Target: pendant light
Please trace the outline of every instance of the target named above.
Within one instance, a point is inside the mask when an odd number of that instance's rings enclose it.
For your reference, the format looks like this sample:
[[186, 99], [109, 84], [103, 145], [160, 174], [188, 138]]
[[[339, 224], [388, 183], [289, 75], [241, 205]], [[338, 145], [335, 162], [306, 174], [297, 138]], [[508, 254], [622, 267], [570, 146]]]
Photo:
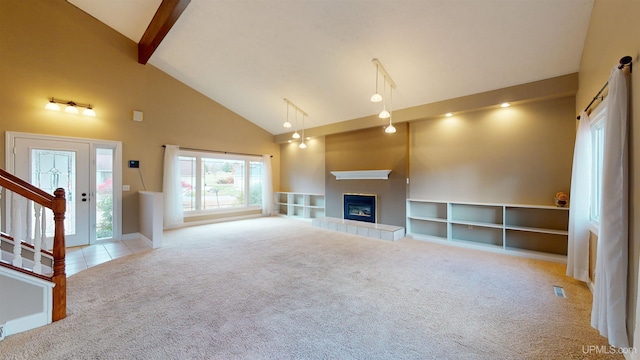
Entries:
[[305, 140], [304, 135], [304, 119], [305, 115], [303, 113], [302, 124], [302, 135], [301, 142], [299, 146], [299, 148], [304, 149], [308, 148], [304, 141]]
[[[300, 138], [300, 134], [297, 131], [297, 114], [298, 112], [296, 108], [295, 117], [295, 131], [293, 135], [292, 136], [293, 139], [298, 139]], [[304, 119], [304, 116], [303, 117]]]
[[[390, 117], [390, 113], [387, 111], [386, 106], [386, 97], [384, 100], [383, 110], [380, 112], [379, 117], [380, 118], [385, 119]], [[383, 92], [386, 96], [386, 79], [385, 79], [383, 87]]]
[[370, 101], [374, 103], [377, 103], [382, 101], [383, 100], [382, 96], [378, 93], [378, 82], [379, 66], [380, 65], [376, 64], [376, 78], [375, 93], [371, 96]]
[[289, 102], [285, 100], [287, 105], [286, 114], [286, 120], [284, 124], [283, 125], [284, 128], [291, 128], [292, 126], [292, 125], [289, 121]]
[[389, 124], [385, 129], [385, 133], [391, 134], [396, 132], [396, 128], [393, 126], [392, 121], [392, 93], [393, 89], [391, 89], [390, 92], [390, 98], [389, 96], [390, 102], [389, 100], [390, 105], [389, 120]]

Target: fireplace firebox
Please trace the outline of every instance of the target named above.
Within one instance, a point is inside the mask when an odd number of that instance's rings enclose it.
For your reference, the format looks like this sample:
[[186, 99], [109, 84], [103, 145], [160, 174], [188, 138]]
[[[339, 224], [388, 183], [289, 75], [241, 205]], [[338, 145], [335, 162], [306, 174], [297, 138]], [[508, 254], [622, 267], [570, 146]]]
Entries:
[[366, 222], [377, 223], [376, 199], [376, 195], [360, 194], [343, 194], [343, 218], [346, 219]]

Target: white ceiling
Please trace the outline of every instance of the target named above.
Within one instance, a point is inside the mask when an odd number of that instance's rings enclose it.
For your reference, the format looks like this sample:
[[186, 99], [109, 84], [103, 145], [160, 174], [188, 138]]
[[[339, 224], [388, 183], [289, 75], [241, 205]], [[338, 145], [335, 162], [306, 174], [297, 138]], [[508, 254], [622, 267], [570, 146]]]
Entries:
[[[375, 89], [375, 68], [371, 59], [378, 57], [398, 87], [393, 93], [393, 109], [400, 109], [511, 86], [577, 72], [594, 0], [193, 0], [148, 62], [276, 136], [288, 131], [281, 126], [286, 117], [286, 97], [310, 115], [304, 122], [307, 128], [373, 115], [381, 110], [381, 105], [370, 103], [369, 98]], [[67, 0], [137, 43], [140, 39], [161, 1], [157, 0]]]

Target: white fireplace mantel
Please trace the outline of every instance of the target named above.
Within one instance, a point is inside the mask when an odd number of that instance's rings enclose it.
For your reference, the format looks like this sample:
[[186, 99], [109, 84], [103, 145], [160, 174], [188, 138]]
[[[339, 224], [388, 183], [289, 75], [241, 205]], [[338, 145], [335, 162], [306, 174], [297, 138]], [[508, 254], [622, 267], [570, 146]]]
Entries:
[[354, 171], [330, 171], [336, 178], [336, 180], [367, 180], [374, 179], [383, 180], [387, 180], [389, 173], [393, 170], [358, 170]]

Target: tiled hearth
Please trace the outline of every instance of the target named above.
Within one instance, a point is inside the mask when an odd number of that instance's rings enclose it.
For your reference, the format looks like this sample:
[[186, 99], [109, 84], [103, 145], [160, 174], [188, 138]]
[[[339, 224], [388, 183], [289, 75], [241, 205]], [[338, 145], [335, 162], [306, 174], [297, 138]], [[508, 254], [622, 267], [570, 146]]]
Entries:
[[327, 217], [312, 219], [312, 225], [324, 229], [348, 233], [377, 239], [393, 241], [401, 239], [405, 234], [405, 229], [402, 227], [358, 221]]

